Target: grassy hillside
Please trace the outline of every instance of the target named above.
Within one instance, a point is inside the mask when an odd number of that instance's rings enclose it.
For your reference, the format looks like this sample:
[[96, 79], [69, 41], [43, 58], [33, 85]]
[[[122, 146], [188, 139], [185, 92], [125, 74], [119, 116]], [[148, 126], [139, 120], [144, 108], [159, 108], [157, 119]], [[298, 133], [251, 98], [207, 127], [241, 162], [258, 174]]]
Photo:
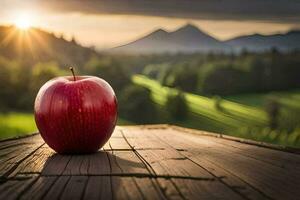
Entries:
[[[300, 131], [297, 131], [291, 134], [283, 133], [278, 133], [267, 128], [268, 120], [266, 113], [261, 106], [263, 103], [255, 103], [255, 101], [244, 102], [249, 97], [242, 98], [242, 96], [238, 97], [234, 97], [220, 100], [216, 99], [189, 93], [185, 93], [190, 112], [188, 119], [182, 122], [174, 121], [172, 123], [188, 127], [222, 133], [234, 136], [242, 137], [285, 145], [296, 146], [300, 146]], [[152, 100], [164, 110], [168, 93], [175, 92], [175, 89], [161, 86], [158, 82], [141, 75], [135, 75], [132, 79], [134, 83], [150, 89], [152, 93]], [[295, 102], [288, 101], [289, 95], [293, 95], [299, 98], [300, 92], [290, 93], [286, 93], [287, 97], [282, 99], [283, 102], [291, 104], [295, 104]], [[263, 96], [259, 97], [257, 94], [256, 97], [262, 102]], [[219, 101], [219, 108], [215, 103]], [[286, 95], [283, 92], [281, 96]], [[257, 100], [253, 96], [252, 99]]]
[[238, 102], [239, 103], [256, 107], [258, 107], [262, 108], [266, 99], [272, 96], [273, 97], [277, 97], [280, 103], [287, 106], [296, 108], [300, 109], [300, 90], [293, 90], [289, 91], [286, 91], [276, 92], [249, 94], [233, 95], [225, 97], [224, 98], [230, 101]]
[[6, 114], [0, 114], [0, 140], [16, 137], [22, 136], [36, 132], [36, 124], [35, 126], [33, 115], [28, 113], [10, 113]]

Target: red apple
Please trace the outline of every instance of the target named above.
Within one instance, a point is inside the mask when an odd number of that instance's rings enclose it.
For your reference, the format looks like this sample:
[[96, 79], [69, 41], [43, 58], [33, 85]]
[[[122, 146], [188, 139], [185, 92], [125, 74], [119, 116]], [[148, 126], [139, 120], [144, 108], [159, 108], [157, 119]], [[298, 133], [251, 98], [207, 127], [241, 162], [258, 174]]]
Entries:
[[39, 91], [36, 98], [34, 107], [36, 124], [42, 137], [48, 145], [58, 153], [90, 153], [95, 152], [107, 142], [111, 135], [116, 124], [117, 116], [117, 102], [115, 94], [112, 88], [107, 82], [100, 78], [92, 76], [75, 76], [73, 72], [73, 76], [59, 77], [51, 80], [44, 84]]

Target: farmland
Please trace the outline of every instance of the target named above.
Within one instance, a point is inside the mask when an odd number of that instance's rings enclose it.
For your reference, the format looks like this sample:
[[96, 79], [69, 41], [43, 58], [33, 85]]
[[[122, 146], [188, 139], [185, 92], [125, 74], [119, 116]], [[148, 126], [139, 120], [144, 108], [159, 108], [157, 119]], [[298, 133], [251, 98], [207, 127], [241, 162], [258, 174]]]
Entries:
[[[244, 95], [225, 97], [218, 100], [219, 98], [202, 96], [189, 93], [185, 93], [186, 100], [189, 107], [189, 114], [188, 119], [181, 121], [173, 121], [168, 123], [177, 124], [183, 126], [216, 132], [230, 135], [279, 144], [293, 146], [300, 146], [300, 131], [298, 130], [291, 133], [274, 131], [268, 128], [268, 117], [263, 108], [264, 99], [269, 95], [263, 94]], [[132, 79], [134, 83], [147, 88], [150, 89], [153, 101], [164, 110], [168, 94], [176, 91], [176, 89], [161, 86], [158, 82], [141, 75], [135, 75]], [[276, 95], [280, 97], [280, 101], [285, 104], [296, 107], [300, 105], [299, 100], [300, 92], [297, 91], [290, 92], [272, 93], [272, 95]], [[218, 101], [219, 107], [216, 105], [216, 101]]]

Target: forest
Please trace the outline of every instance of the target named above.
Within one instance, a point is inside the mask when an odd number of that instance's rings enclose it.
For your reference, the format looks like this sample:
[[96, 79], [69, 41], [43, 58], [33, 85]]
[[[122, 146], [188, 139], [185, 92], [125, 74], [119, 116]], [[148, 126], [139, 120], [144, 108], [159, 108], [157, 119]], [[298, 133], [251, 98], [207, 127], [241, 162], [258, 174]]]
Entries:
[[178, 88], [184, 91], [206, 95], [228, 95], [244, 93], [249, 93], [266, 92], [276, 90], [286, 90], [300, 87], [300, 81], [299, 77], [300, 71], [300, 60], [299, 58], [300, 52], [296, 51], [283, 54], [273, 48], [271, 51], [259, 54], [255, 53], [247, 53], [245, 50], [242, 54], [236, 55], [209, 55], [203, 56], [199, 55], [189, 58], [184, 57], [178, 60], [171, 59], [171, 61], [158, 64], [151, 64], [146, 66], [143, 71], [143, 74], [158, 81], [163, 85], [170, 87]]

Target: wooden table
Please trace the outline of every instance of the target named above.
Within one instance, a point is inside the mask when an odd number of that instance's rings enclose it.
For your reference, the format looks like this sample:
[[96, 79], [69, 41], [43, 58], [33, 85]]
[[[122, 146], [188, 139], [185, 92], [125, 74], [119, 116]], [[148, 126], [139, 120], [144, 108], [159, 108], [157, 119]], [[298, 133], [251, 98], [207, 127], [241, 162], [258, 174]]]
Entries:
[[165, 125], [117, 127], [110, 140], [98, 153], [87, 155], [58, 155], [45, 144], [39, 134], [28, 137], [0, 142], [0, 199], [6, 200], [11, 199], [66, 199], [70, 200], [81, 199], [231, 199], [300, 199], [300, 155], [296, 152], [286, 152], [292, 150], [279, 147], [200, 131]]

